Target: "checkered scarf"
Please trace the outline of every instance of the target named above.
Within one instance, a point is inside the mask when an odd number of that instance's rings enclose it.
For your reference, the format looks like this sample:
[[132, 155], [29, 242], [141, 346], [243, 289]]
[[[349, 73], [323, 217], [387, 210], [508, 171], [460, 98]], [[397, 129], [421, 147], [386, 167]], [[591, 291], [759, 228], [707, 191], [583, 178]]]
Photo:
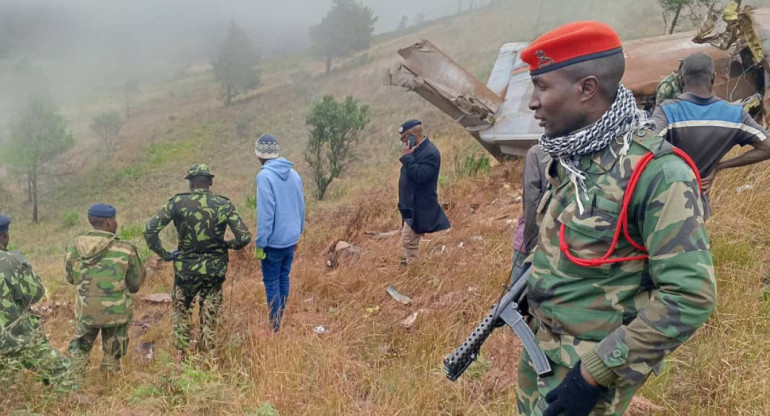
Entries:
[[599, 120], [587, 127], [565, 136], [555, 137], [542, 136], [539, 142], [544, 151], [550, 155], [562, 165], [567, 172], [571, 181], [575, 187], [577, 204], [581, 215], [584, 210], [580, 194], [582, 189], [584, 197], [588, 199], [585, 183], [586, 173], [580, 169], [580, 157], [600, 151], [609, 145], [613, 140], [621, 144], [621, 148], [617, 154], [610, 148], [613, 154], [617, 157], [625, 155], [630, 146], [633, 135], [636, 131], [654, 128], [654, 124], [645, 111], [640, 110], [637, 106], [632, 92], [620, 84], [615, 101]]

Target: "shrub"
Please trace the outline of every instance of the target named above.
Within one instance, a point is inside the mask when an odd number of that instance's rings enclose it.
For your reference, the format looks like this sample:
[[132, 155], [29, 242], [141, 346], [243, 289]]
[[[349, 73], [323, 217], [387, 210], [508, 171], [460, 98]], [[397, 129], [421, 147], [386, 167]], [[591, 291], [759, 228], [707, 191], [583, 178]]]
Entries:
[[61, 221], [62, 225], [66, 228], [70, 228], [78, 224], [79, 220], [79, 216], [77, 212], [69, 210], [63, 213], [61, 217]]
[[462, 163], [456, 162], [455, 170], [458, 177], [468, 177], [475, 176], [481, 172], [488, 173], [491, 167], [489, 158], [483, 154], [477, 157], [474, 153], [470, 155], [467, 155]]
[[252, 210], [256, 210], [257, 206], [257, 200], [255, 195], [251, 194], [247, 194], [246, 196], [245, 203], [246, 207]]

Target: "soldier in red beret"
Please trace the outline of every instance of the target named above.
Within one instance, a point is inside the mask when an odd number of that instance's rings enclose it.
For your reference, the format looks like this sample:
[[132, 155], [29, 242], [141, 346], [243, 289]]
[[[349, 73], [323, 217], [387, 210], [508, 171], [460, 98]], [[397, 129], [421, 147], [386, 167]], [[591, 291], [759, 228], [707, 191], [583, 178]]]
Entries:
[[620, 38], [612, 28], [599, 22], [576, 22], [559, 27], [539, 37], [522, 52], [522, 59], [529, 64], [534, 88], [529, 104], [545, 133], [538, 144], [553, 158], [545, 173], [550, 184], [538, 209], [540, 229], [527, 287], [527, 298], [538, 345], [546, 354], [553, 370], [550, 375], [538, 379], [529, 356], [522, 351], [518, 377], [517, 398], [521, 415], [622, 415], [636, 392], [652, 372], [660, 371], [664, 358], [689, 338], [709, 317], [716, 303], [715, 275], [704, 220], [697, 176], [680, 152], [651, 131], [653, 124], [646, 113], [638, 109], [632, 93], [619, 83], [626, 68]]

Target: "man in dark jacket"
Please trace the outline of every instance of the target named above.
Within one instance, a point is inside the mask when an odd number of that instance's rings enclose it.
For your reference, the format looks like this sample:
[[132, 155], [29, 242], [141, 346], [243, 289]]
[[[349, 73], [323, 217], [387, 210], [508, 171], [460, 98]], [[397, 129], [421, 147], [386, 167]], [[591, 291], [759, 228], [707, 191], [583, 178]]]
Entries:
[[440, 152], [430, 140], [423, 134], [422, 123], [418, 120], [408, 120], [402, 124], [399, 130], [403, 147], [401, 160], [402, 165], [399, 182], [399, 200], [398, 207], [403, 219], [402, 238], [402, 256], [401, 263], [404, 267], [410, 260], [418, 257], [419, 243], [421, 236], [425, 233], [433, 233], [450, 228], [450, 223], [438, 202], [437, 193], [437, 187], [441, 161]]

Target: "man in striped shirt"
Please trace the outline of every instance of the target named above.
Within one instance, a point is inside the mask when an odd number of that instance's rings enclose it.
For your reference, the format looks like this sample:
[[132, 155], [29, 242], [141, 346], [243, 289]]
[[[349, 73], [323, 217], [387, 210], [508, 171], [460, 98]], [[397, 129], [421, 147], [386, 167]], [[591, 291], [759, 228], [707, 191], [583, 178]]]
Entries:
[[[702, 53], [696, 53], [689, 56], [682, 62], [683, 92], [678, 98], [662, 101], [655, 110], [653, 116], [657, 129], [669, 142], [683, 150], [693, 159], [702, 177], [703, 193], [706, 198], [704, 206], [708, 215], [710, 211], [707, 198], [715, 176], [721, 170], [754, 164], [770, 158], [770, 141], [766, 140], [768, 132], [762, 127], [740, 106], [729, 103], [713, 95], [712, 90], [715, 79], [714, 63], [711, 57]], [[736, 145], [751, 145], [753, 149], [736, 157], [725, 160], [721, 159]]]

